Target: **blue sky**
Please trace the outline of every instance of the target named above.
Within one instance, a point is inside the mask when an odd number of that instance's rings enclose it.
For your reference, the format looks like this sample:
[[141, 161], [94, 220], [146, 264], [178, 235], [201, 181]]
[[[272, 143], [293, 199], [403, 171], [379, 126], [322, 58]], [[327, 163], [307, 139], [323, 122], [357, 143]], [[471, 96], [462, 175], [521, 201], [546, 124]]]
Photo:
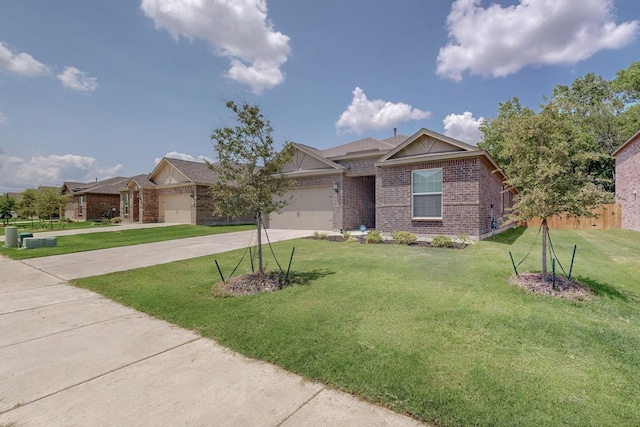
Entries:
[[517, 95], [525, 106], [536, 107], [556, 84], [567, 84], [591, 71], [608, 79], [640, 58], [640, 3], [636, 0], [541, 0], [501, 1], [467, 0], [445, 1], [404, 0], [397, 2], [366, 0], [330, 0], [314, 2], [275, 0], [155, 0], [63, 1], [20, 0], [0, 2], [0, 192], [19, 191], [41, 185], [60, 185], [65, 181], [88, 181], [150, 172], [164, 155], [191, 160], [216, 159], [209, 136], [213, 128], [234, 124], [223, 100], [257, 103], [272, 124], [277, 145], [290, 140], [322, 149], [367, 137], [382, 138], [393, 136], [393, 128], [408, 136], [423, 127], [475, 144], [481, 137], [476, 128], [483, 118], [495, 117], [499, 103]]

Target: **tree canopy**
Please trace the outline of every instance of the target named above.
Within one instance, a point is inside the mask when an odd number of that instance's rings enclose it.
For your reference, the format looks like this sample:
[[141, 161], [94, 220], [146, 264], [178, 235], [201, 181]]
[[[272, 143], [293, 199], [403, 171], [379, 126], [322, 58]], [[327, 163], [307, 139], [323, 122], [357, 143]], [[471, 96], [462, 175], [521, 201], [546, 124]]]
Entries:
[[[610, 192], [614, 191], [615, 176], [613, 152], [640, 128], [640, 61], [632, 64], [626, 69], [618, 72], [616, 78], [610, 81], [592, 73], [576, 79], [569, 85], [558, 85], [553, 88], [551, 96], [544, 99], [544, 103], [539, 106], [539, 112], [551, 105], [561, 113], [579, 135], [574, 140], [583, 156], [583, 169], [592, 177], [594, 182]], [[521, 105], [518, 98], [514, 97], [500, 104], [497, 116], [484, 122], [480, 128], [484, 135], [484, 141], [477, 145], [489, 152], [503, 169], [509, 160], [503, 156], [504, 145], [509, 143], [505, 138], [506, 133], [513, 123], [539, 113]]]
[[499, 104], [497, 116], [482, 123], [480, 127], [485, 140], [477, 145], [490, 153], [507, 176], [507, 185], [518, 190], [510, 218], [524, 223], [535, 217], [541, 217], [543, 230], [542, 251], [542, 274], [545, 281], [547, 274], [546, 255], [547, 219], [555, 215], [592, 216], [592, 209], [603, 204], [614, 202], [614, 166], [613, 151], [637, 131], [640, 124], [640, 63], [636, 63], [618, 73], [616, 79], [609, 81], [592, 73], [578, 78], [570, 85], [558, 85], [554, 87], [551, 96], [535, 110], [521, 105], [517, 96]]
[[235, 113], [236, 126], [218, 128], [214, 130], [211, 136], [218, 159], [217, 164], [209, 164], [210, 168], [218, 174], [218, 181], [211, 187], [214, 200], [214, 213], [235, 218], [249, 213], [255, 215], [258, 232], [258, 250], [259, 272], [263, 272], [262, 260], [261, 235], [263, 215], [279, 211], [289, 202], [283, 197], [294, 183], [282, 173], [284, 165], [293, 158], [293, 146], [286, 142], [282, 150], [277, 151], [273, 145], [272, 128], [269, 120], [265, 119], [258, 106], [245, 103], [239, 105], [232, 101], [227, 101], [225, 106]]
[[5, 225], [8, 224], [9, 220], [12, 216], [13, 211], [16, 204], [16, 200], [7, 193], [0, 197], [0, 217]]
[[60, 215], [64, 205], [69, 196], [61, 193], [59, 189], [54, 187], [44, 187], [36, 191], [35, 202], [35, 208], [41, 218], [48, 218], [53, 228], [53, 223], [51, 222], [54, 216]]

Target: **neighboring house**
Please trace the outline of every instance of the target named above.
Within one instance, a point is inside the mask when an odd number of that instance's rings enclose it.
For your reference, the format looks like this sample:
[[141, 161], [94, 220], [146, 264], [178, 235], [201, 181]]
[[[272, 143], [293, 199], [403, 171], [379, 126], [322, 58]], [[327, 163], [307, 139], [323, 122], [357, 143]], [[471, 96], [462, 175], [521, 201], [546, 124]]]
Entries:
[[421, 129], [410, 137], [396, 136], [383, 140], [368, 138], [325, 150], [320, 150], [300, 144], [294, 144], [296, 150], [293, 161], [284, 168], [285, 174], [296, 180], [296, 187], [288, 195], [292, 201], [281, 213], [270, 215], [268, 227], [317, 230], [356, 230], [362, 225], [384, 232], [409, 231], [417, 234], [458, 236], [462, 233], [478, 240], [505, 226], [499, 220], [513, 204], [513, 192], [505, 191], [504, 176], [488, 153], [478, 148], [426, 129]]
[[252, 218], [239, 218], [217, 217], [212, 214], [214, 203], [211, 193], [211, 185], [217, 182], [217, 174], [204, 163], [188, 161], [170, 158], [163, 158], [149, 175], [138, 175], [129, 179], [120, 190], [120, 211], [123, 222], [157, 222], [206, 225], [213, 224], [250, 222]]
[[64, 182], [61, 189], [62, 193], [69, 195], [69, 201], [65, 204], [64, 215], [65, 218], [77, 221], [96, 220], [108, 215], [112, 217], [116, 217], [120, 216], [120, 194], [119, 190], [130, 179], [126, 177], [116, 177], [104, 180], [88, 183]]
[[615, 158], [615, 186], [616, 194], [620, 202], [622, 211], [622, 228], [640, 231], [640, 196], [637, 194], [640, 193], [640, 131], [639, 131], [618, 148], [613, 154]]

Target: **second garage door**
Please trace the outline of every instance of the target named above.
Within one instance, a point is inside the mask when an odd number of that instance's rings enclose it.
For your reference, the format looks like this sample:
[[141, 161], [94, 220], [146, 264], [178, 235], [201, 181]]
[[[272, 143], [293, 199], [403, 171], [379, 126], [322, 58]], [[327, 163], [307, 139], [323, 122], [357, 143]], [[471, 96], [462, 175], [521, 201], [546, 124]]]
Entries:
[[287, 197], [293, 196], [292, 202], [284, 208], [280, 214], [274, 213], [270, 214], [270, 228], [279, 229], [289, 229], [326, 231], [333, 230], [333, 192], [332, 187], [316, 187], [314, 188], [296, 189], [289, 192]]
[[160, 195], [159, 200], [159, 222], [169, 223], [191, 224], [191, 200], [188, 193], [182, 194], [170, 194]]

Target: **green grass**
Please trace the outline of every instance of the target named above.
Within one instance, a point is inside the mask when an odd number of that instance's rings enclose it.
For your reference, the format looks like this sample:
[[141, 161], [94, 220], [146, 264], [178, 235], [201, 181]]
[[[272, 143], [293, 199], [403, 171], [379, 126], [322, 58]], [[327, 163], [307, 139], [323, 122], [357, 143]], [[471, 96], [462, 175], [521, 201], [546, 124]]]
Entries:
[[[640, 420], [640, 267], [640, 233], [625, 231], [552, 231], [551, 236], [560, 261], [568, 268], [574, 243], [578, 246], [573, 275], [589, 284], [597, 294], [590, 301], [571, 301], [530, 294], [508, 284], [513, 271], [508, 251], [512, 251], [517, 262], [524, 257], [535, 239], [536, 230], [515, 230], [463, 250], [343, 243], [302, 239], [273, 245], [285, 269], [292, 246], [296, 247], [292, 270], [296, 284], [277, 292], [246, 297], [211, 299], [210, 290], [218, 278], [213, 256], [79, 280], [74, 283], [165, 320], [196, 331], [246, 355], [275, 363], [287, 369], [440, 426], [556, 426], [633, 426]], [[241, 250], [215, 256], [226, 275], [235, 266], [242, 254]], [[540, 270], [539, 241], [519, 271]], [[266, 261], [275, 269], [274, 260]]]
[[18, 232], [30, 232], [34, 233], [39, 232], [43, 232], [67, 230], [94, 228], [103, 228], [116, 225], [116, 224], [108, 222], [81, 221], [75, 222], [68, 222], [55, 220], [51, 222], [47, 220], [34, 220], [33, 222], [30, 220], [21, 220], [17, 221], [11, 221], [7, 224], [3, 224], [3, 229], [7, 226], [15, 226], [18, 228]]
[[177, 225], [173, 226], [123, 230], [116, 230], [106, 232], [61, 236], [57, 237], [57, 247], [25, 249], [0, 247], [0, 254], [17, 260], [102, 249], [148, 243], [192, 237], [226, 233], [254, 229], [253, 225], [203, 226], [187, 225]]

